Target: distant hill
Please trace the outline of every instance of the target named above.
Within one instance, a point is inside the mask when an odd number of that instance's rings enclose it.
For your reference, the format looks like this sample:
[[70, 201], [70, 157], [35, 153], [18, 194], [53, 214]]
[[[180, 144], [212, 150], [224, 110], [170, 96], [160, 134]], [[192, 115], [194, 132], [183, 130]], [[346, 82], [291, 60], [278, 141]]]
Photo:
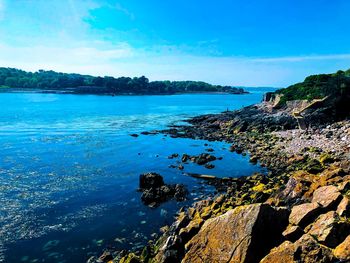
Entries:
[[129, 77], [120, 77], [116, 78], [108, 76], [102, 77], [97, 77], [86, 75], [62, 73], [51, 71], [40, 70], [36, 72], [28, 72], [13, 68], [6, 68], [2, 67], [0, 70], [0, 90], [7, 91], [33, 91], [63, 93], [88, 94], [130, 95], [138, 95], [190, 93], [219, 92], [237, 94], [242, 94], [246, 93], [243, 88], [237, 88], [229, 86], [212, 85], [201, 81], [150, 81], [144, 76], [131, 78]]

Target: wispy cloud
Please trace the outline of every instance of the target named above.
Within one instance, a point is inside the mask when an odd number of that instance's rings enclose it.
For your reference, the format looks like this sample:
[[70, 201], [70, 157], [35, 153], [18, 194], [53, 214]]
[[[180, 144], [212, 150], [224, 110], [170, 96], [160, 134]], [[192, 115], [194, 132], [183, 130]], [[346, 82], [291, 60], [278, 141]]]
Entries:
[[120, 3], [116, 3], [114, 6], [115, 9], [122, 12], [126, 15], [131, 19], [133, 20], [135, 19], [135, 15], [127, 9], [123, 7]]
[[327, 55], [317, 55], [297, 56], [291, 56], [281, 57], [261, 58], [253, 58], [252, 61], [265, 63], [268, 62], [300, 62], [304, 61], [321, 60], [349, 60], [350, 58], [350, 54], [331, 54]]

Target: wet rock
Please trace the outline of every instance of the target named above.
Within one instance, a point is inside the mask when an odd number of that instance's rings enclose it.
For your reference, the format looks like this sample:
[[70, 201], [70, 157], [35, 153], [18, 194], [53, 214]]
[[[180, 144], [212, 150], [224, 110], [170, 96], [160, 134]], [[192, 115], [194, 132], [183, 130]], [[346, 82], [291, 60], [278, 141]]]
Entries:
[[190, 156], [187, 154], [183, 154], [181, 160], [183, 162], [188, 162], [186, 161], [190, 160], [191, 156]]
[[142, 192], [141, 199], [143, 203], [152, 207], [155, 207], [161, 203], [166, 201], [174, 197], [177, 201], [185, 201], [188, 192], [184, 185], [180, 184], [165, 184], [162, 176], [156, 173], [146, 173], [140, 175], [140, 191]]
[[350, 234], [344, 241], [335, 248], [334, 253], [334, 254], [336, 257], [344, 262], [349, 262], [350, 260]]
[[350, 233], [350, 225], [345, 222], [341, 222], [338, 215], [335, 211], [331, 211], [318, 217], [317, 221], [313, 224], [308, 232], [311, 236], [315, 237], [318, 241], [320, 243], [333, 248], [343, 241]]
[[164, 185], [163, 177], [160, 175], [156, 173], [146, 173], [140, 175], [139, 183], [139, 187], [142, 189], [157, 188], [158, 188]]
[[313, 263], [329, 263], [334, 262], [335, 259], [332, 253], [331, 249], [322, 246], [318, 243], [309, 235], [305, 234], [299, 240], [294, 243], [286, 241], [277, 247], [272, 249], [267, 256], [264, 257], [259, 263], [292, 263], [296, 262]]
[[306, 204], [297, 205], [292, 208], [291, 213], [289, 217], [289, 222], [292, 224], [297, 225], [303, 228], [304, 227], [310, 224], [321, 212], [321, 208], [319, 204], [317, 203], [304, 203]]
[[113, 260], [113, 256], [112, 255], [109, 251], [105, 251], [99, 258], [100, 261], [103, 262], [108, 262], [112, 260]]
[[287, 223], [288, 212], [284, 209], [277, 209], [265, 204], [252, 204], [254, 205], [241, 206], [229, 211], [218, 217], [207, 220], [196, 235], [185, 245], [188, 250], [182, 262], [185, 263], [189, 262], [193, 263], [200, 262], [257, 262], [261, 258], [274, 246], [281, 240], [281, 234]]
[[168, 155], [168, 159], [173, 159], [179, 157], [179, 154], [175, 153], [173, 154], [169, 156]]
[[210, 169], [216, 168], [215, 167], [215, 165], [211, 164], [205, 164], [205, 168]]
[[209, 162], [216, 160], [216, 157], [207, 153], [204, 153], [200, 154], [201, 155], [191, 157], [191, 161], [199, 165], [203, 165], [208, 163]]
[[205, 150], [208, 152], [214, 152], [214, 149], [213, 148], [209, 148]]
[[136, 138], [136, 137], [140, 137], [139, 136], [138, 134], [131, 134], [129, 135]]
[[330, 185], [331, 186], [327, 186], [321, 187], [314, 191], [312, 202], [316, 202], [321, 205], [324, 209], [331, 209], [337, 206], [341, 200], [342, 196], [340, 192], [338, 190], [336, 186]]

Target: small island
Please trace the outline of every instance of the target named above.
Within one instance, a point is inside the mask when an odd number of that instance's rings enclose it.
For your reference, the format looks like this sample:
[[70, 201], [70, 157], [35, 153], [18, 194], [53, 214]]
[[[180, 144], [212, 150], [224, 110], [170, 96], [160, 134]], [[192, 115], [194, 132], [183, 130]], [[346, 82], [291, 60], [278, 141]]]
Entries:
[[109, 95], [166, 95], [190, 93], [215, 93], [242, 94], [249, 93], [240, 87], [214, 85], [201, 81], [150, 81], [145, 76], [137, 77], [120, 77], [116, 78], [108, 76], [102, 77], [96, 77], [88, 75], [61, 73], [53, 71], [40, 70], [36, 72], [28, 72], [13, 68], [6, 68], [2, 67], [0, 70], [0, 91], [7, 92], [30, 92], [53, 93], [82, 94]]

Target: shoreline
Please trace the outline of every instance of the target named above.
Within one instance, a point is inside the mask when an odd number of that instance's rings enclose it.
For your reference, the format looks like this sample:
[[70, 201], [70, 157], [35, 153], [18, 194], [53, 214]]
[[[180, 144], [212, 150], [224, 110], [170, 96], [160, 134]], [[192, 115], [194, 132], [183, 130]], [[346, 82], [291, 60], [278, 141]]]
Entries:
[[[226, 188], [226, 192], [213, 199], [200, 200], [186, 210], [180, 210], [174, 222], [157, 241], [152, 241], [143, 249], [142, 253], [107, 251], [99, 258], [100, 262], [107, 262], [106, 258], [115, 262], [199, 262], [203, 257], [212, 262], [216, 255], [206, 249], [214, 250], [218, 240], [215, 239], [216, 234], [223, 235], [217, 227], [209, 228], [213, 221], [220, 225], [222, 218], [229, 216], [235, 223], [235, 214], [243, 212], [241, 220], [258, 228], [261, 223], [255, 218], [244, 216], [245, 210], [254, 209], [272, 219], [272, 223], [281, 226], [275, 230], [270, 228], [272, 238], [265, 238], [266, 247], [260, 251], [254, 262], [283, 262], [283, 256], [294, 257], [296, 249], [302, 249], [306, 245], [312, 245], [315, 250], [305, 251], [302, 260], [310, 260], [312, 253], [318, 253], [329, 261], [318, 262], [331, 262], [336, 259], [342, 259], [341, 250], [349, 240], [333, 229], [341, 225], [346, 235], [350, 235], [350, 225], [346, 223], [334, 223], [326, 226], [333, 230], [332, 235], [336, 235], [336, 241], [323, 240], [322, 234], [325, 230], [319, 224], [318, 218], [331, 217], [332, 222], [341, 222], [350, 209], [348, 205], [347, 188], [350, 183], [350, 164], [349, 159], [350, 121], [336, 122], [327, 126], [317, 125], [311, 130], [300, 132], [294, 119], [289, 117], [267, 120], [270, 116], [270, 112], [261, 117], [261, 107], [255, 105], [233, 112], [198, 116], [187, 121], [192, 126], [177, 126], [161, 132], [174, 137], [182, 137], [212, 141], [224, 141], [232, 144], [230, 150], [242, 154], [249, 154], [251, 163], [258, 162], [269, 170], [267, 175], [256, 174], [243, 178], [234, 178], [217, 182]], [[256, 243], [262, 242], [255, 232], [244, 229], [236, 235], [245, 234]], [[235, 244], [231, 239], [231, 246], [240, 247], [240, 257], [252, 253], [248, 247], [241, 248], [242, 244]], [[260, 114], [255, 114], [253, 120], [241, 113], [257, 110]], [[314, 209], [303, 215], [304, 206], [318, 206]], [[295, 214], [303, 219], [302, 225], [294, 220]], [[342, 142], [332, 149], [330, 146], [338, 141]], [[318, 202], [333, 204], [325, 207]], [[281, 119], [283, 124], [288, 124], [288, 130], [281, 125]], [[287, 248], [288, 256], [282, 253]], [[315, 213], [310, 219], [309, 213]], [[88, 262], [99, 262], [92, 259]], [[318, 147], [328, 145], [324, 149]], [[322, 190], [321, 197], [317, 193]], [[315, 198], [321, 198], [317, 203]], [[240, 222], [236, 227], [242, 227]], [[203, 244], [203, 238], [208, 241]], [[246, 250], [243, 255], [241, 249]], [[233, 233], [239, 231], [232, 229]]]
[[51, 94], [74, 95], [86, 95], [109, 96], [150, 96], [183, 95], [194, 95], [198, 94], [207, 95], [205, 94], [212, 95], [244, 95], [249, 94], [251, 93], [247, 91], [234, 93], [235, 92], [207, 92], [203, 91], [195, 92], [187, 92], [165, 93], [149, 93], [151, 94], [123, 93], [118, 94], [116, 93], [87, 93], [71, 91], [67, 90], [68, 91], [60, 90], [47, 90], [31, 89], [25, 90], [27, 89], [13, 88], [0, 88], [0, 93], [11, 93], [15, 94], [18, 93], [41, 94]]

